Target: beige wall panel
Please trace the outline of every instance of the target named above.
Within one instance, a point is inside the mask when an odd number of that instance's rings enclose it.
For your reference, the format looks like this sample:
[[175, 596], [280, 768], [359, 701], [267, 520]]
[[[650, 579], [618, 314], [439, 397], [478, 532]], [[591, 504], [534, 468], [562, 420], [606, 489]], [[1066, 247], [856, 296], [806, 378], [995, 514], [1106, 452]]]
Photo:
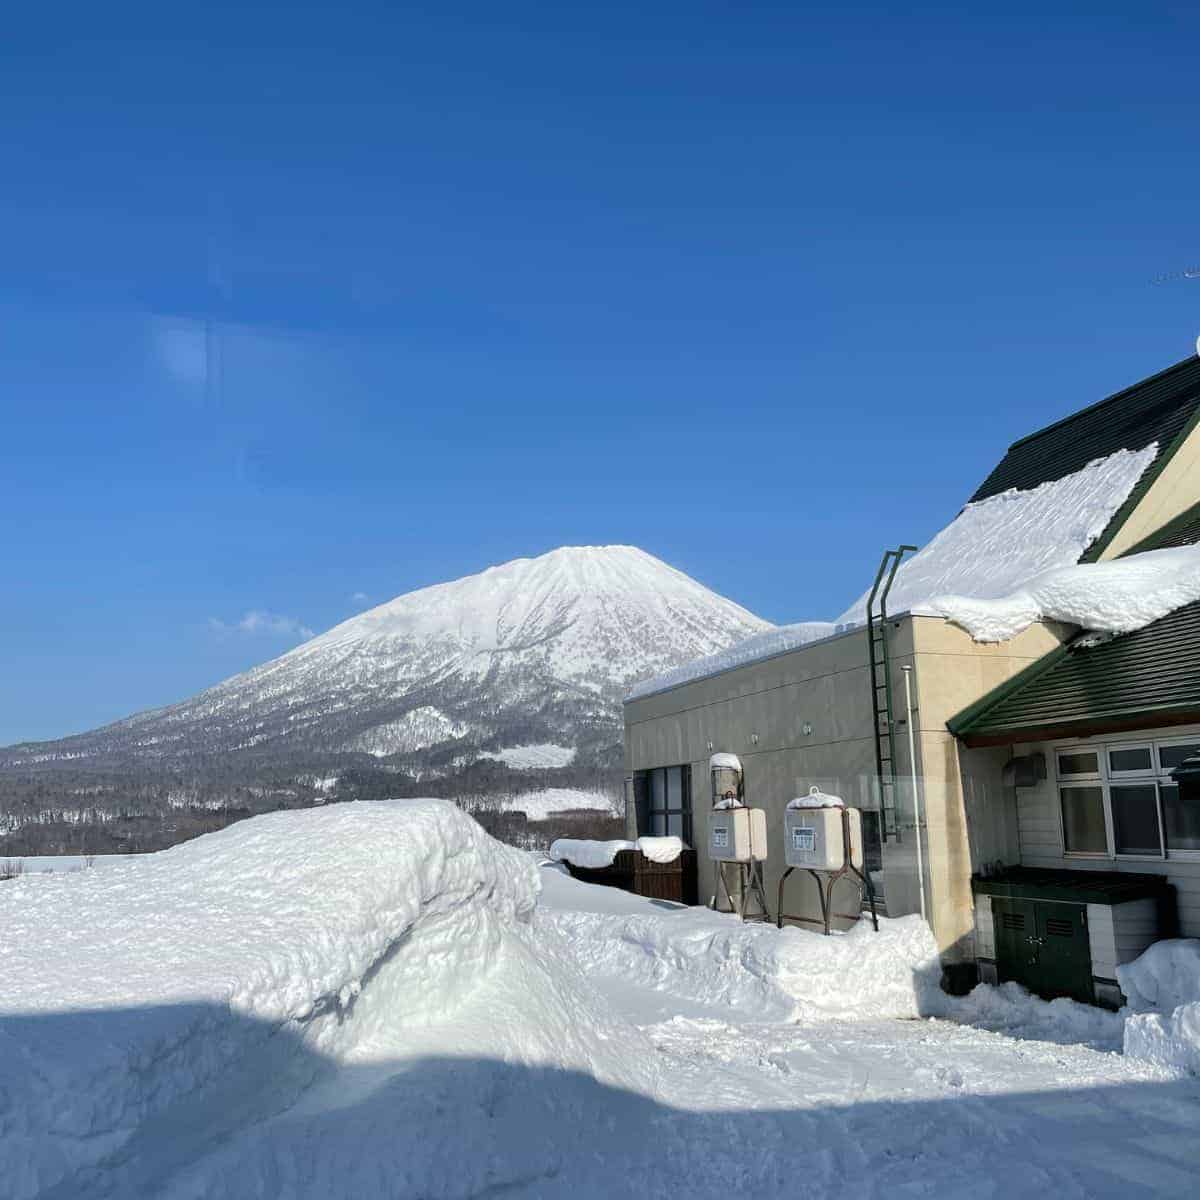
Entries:
[[1200, 501], [1200, 426], [1197, 426], [1178, 450], [1101, 555], [1102, 562], [1118, 556]]

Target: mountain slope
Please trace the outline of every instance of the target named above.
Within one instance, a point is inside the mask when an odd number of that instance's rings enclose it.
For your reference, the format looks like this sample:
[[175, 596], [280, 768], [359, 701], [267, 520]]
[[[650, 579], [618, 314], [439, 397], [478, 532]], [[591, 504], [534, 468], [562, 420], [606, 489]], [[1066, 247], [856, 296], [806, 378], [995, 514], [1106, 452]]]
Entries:
[[[181, 702], [58, 742], [19, 745], [0, 753], [0, 809], [23, 820], [49, 808], [104, 810], [118, 804], [238, 806], [250, 811], [342, 795], [411, 794], [416, 791], [509, 793], [534, 783], [611, 785], [619, 760], [622, 697], [632, 683], [770, 628], [767, 623], [635, 547], [565, 547], [537, 558], [517, 560], [466, 578], [409, 593], [349, 620], [284, 655]], [[529, 745], [561, 749], [531, 760], [564, 764], [539, 770], [511, 765], [530, 758], [501, 752]]]

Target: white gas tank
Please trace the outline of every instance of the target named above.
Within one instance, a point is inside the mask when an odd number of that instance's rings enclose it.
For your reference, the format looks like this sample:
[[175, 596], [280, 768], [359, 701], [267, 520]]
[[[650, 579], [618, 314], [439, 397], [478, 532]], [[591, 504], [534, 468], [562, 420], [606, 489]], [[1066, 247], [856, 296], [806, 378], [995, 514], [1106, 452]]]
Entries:
[[709, 857], [714, 861], [737, 862], [765, 861], [767, 854], [766, 814], [764, 810], [741, 807], [731, 807], [724, 809], [714, 809], [709, 816], [708, 843]]
[[785, 813], [785, 861], [788, 866], [803, 867], [820, 871], [839, 871], [845, 864], [845, 856], [842, 817], [844, 812], [848, 820], [851, 864], [860, 870], [864, 867], [861, 812], [854, 808], [847, 809], [839, 797], [823, 794], [814, 786], [808, 795], [792, 800]]

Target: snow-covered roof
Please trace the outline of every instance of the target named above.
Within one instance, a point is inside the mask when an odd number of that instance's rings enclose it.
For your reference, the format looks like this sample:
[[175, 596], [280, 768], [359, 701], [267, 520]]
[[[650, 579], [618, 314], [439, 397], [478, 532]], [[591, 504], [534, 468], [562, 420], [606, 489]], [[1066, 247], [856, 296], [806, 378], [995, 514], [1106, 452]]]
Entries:
[[832, 623], [810, 621], [774, 628], [745, 640], [717, 653], [693, 660], [634, 685], [627, 695], [627, 700], [635, 700], [744, 665], [786, 653], [808, 643], [833, 635], [837, 630]]
[[1092, 633], [1127, 633], [1144, 627], [1174, 611], [1200, 599], [1200, 546], [1192, 546], [1150, 551], [1100, 563], [1075, 564], [1037, 575], [1009, 594], [995, 599], [950, 594], [933, 598], [913, 610], [919, 614], [942, 616], [966, 629], [977, 642], [997, 642], [1009, 640], [1040, 619], [1072, 624]]
[[[1077, 563], [1090, 545], [1099, 538], [1157, 454], [1156, 445], [1137, 451], [1121, 450], [1062, 477], [1026, 491], [1011, 490], [966, 505], [960, 514], [899, 568], [887, 603], [890, 612], [914, 611], [933, 597], [951, 594], [993, 599], [1012, 593], [1027, 580], [1049, 570]], [[860, 624], [866, 621], [867, 589], [838, 619], [839, 623]]]
[[[1028, 581], [1057, 569], [1073, 566], [1108, 525], [1157, 454], [1156, 444], [1134, 451], [1122, 449], [1079, 470], [1024, 492], [1011, 490], [969, 504], [921, 550], [901, 564], [889, 596], [889, 612], [896, 614], [908, 611], [950, 616], [936, 606], [953, 596], [995, 601], [1013, 595]], [[866, 622], [866, 590], [835, 622], [807, 621], [768, 630], [720, 651], [636, 684], [627, 697], [633, 700], [782, 654]]]

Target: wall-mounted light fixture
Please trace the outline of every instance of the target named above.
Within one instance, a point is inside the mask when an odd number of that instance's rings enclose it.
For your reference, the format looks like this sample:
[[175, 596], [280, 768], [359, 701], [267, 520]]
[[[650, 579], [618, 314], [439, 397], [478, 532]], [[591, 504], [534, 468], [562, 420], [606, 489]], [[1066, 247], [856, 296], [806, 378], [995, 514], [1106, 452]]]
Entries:
[[750, 736], [750, 740], [752, 745], [757, 745], [759, 741], [759, 735], [753, 731]]

